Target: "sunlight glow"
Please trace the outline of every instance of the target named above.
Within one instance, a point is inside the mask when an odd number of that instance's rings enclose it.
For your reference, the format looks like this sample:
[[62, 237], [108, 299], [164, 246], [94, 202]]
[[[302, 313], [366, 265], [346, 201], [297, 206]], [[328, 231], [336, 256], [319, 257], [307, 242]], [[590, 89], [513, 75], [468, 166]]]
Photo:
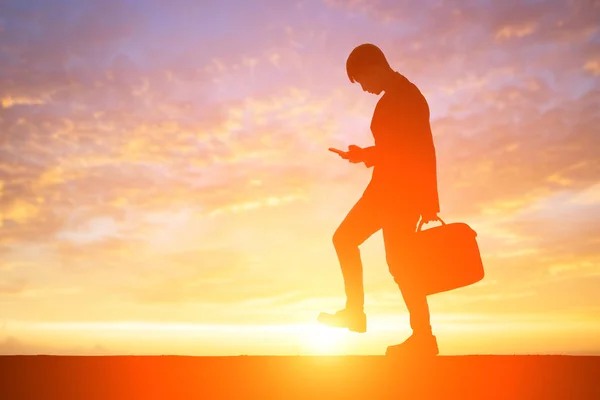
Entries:
[[321, 355], [342, 354], [346, 344], [348, 331], [341, 329], [332, 328], [320, 325], [309, 325], [311, 326], [306, 326], [300, 331], [303, 347], [302, 354], [312, 354]]

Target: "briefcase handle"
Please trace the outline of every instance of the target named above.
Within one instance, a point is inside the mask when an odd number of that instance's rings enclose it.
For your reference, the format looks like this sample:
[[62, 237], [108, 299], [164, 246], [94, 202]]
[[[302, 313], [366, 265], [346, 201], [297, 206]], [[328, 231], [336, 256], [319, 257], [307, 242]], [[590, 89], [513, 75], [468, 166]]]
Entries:
[[[421, 218], [421, 222], [420, 220], [417, 230], [417, 232], [420, 232], [424, 223], [424, 222]], [[436, 220], [440, 221], [442, 225], [442, 226], [447, 224], [439, 217], [437, 217]]]

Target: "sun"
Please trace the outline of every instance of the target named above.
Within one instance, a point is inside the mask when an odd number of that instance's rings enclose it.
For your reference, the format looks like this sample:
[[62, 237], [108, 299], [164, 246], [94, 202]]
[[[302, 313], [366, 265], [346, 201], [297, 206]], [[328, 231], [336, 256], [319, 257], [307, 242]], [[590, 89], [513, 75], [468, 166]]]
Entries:
[[346, 338], [348, 333], [346, 329], [333, 328], [317, 324], [303, 327], [301, 334], [302, 347], [303, 347], [305, 353], [312, 354], [327, 355], [342, 354], [345, 347]]

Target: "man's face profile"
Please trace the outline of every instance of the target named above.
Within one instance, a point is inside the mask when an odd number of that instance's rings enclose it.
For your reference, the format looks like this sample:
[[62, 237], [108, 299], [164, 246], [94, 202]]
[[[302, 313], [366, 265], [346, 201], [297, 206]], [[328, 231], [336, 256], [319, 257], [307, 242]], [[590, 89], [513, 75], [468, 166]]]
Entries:
[[376, 66], [371, 66], [366, 68], [359, 74], [355, 77], [355, 81], [359, 83], [364, 91], [372, 94], [379, 95], [383, 90], [383, 77], [379, 70]]

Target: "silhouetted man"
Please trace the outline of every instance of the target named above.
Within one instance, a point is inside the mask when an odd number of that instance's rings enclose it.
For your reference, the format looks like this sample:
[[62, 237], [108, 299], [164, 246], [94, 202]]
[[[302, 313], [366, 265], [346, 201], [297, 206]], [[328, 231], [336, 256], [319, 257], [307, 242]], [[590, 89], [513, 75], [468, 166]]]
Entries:
[[388, 352], [413, 355], [438, 355], [437, 341], [431, 330], [429, 309], [426, 296], [413, 286], [410, 277], [411, 268], [419, 268], [409, 262], [411, 245], [420, 217], [425, 223], [438, 219], [439, 205], [437, 186], [435, 150], [430, 125], [430, 114], [427, 102], [417, 87], [401, 74], [391, 69], [382, 51], [373, 44], [364, 44], [355, 48], [348, 57], [346, 67], [350, 82], [359, 82], [364, 91], [377, 95], [385, 92], [376, 105], [370, 128], [376, 145], [365, 148], [350, 144], [347, 152], [330, 149], [353, 163], [365, 162], [366, 167], [374, 167], [371, 180], [362, 196], [350, 211], [333, 235], [333, 242], [342, 270], [347, 301], [345, 308], [333, 314], [321, 313], [318, 321], [330, 326], [347, 328], [355, 332], [366, 332], [366, 317], [364, 310], [363, 274], [359, 246], [374, 233], [382, 229], [388, 267], [400, 289], [410, 315], [410, 323], [413, 333], [405, 342], [388, 348]]

